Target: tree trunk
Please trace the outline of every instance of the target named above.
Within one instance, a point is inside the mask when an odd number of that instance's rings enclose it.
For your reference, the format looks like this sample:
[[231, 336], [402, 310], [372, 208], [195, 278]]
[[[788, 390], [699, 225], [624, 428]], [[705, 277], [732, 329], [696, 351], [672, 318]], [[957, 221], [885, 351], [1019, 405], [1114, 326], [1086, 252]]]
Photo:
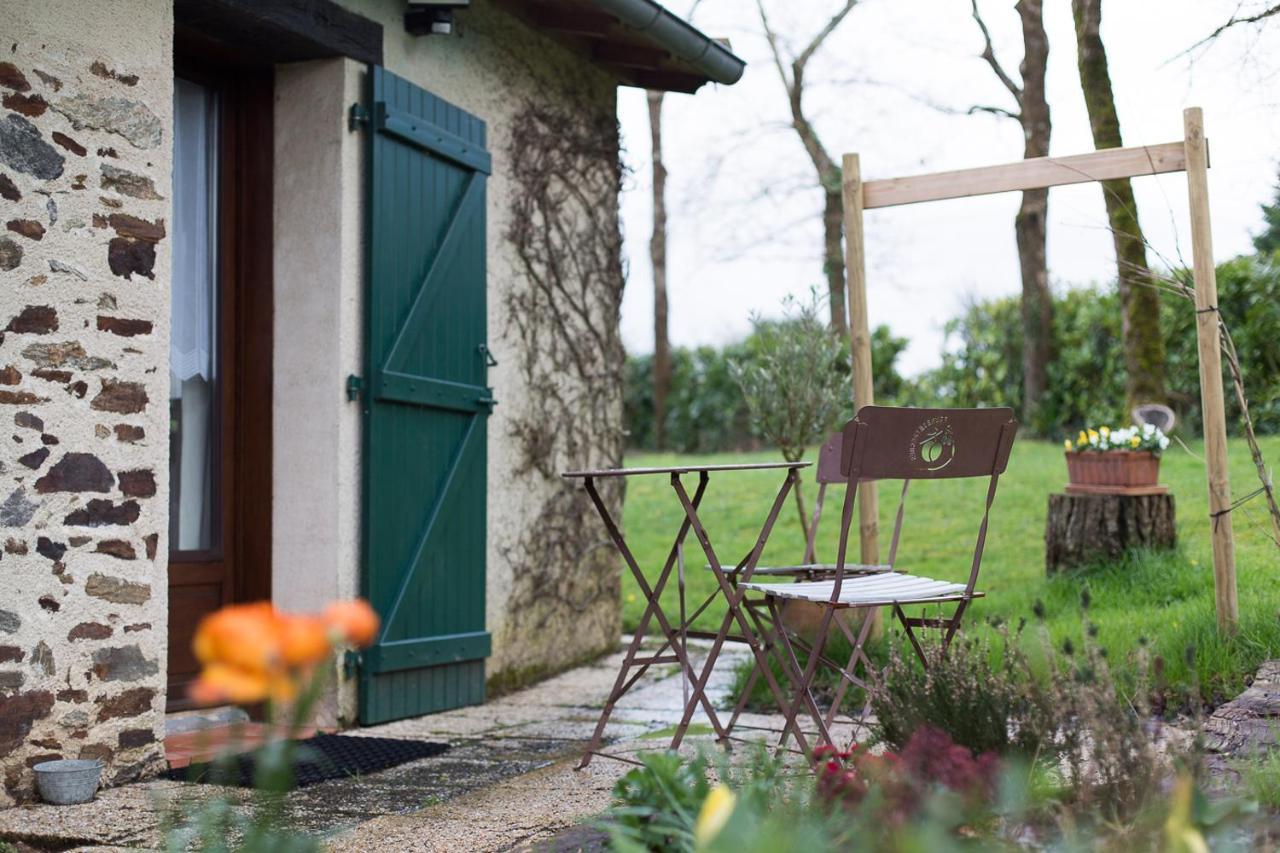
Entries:
[[654, 410], [653, 432], [656, 448], [663, 451], [666, 447], [666, 434], [665, 425], [668, 395], [672, 379], [672, 369], [668, 331], [668, 308], [666, 254], [666, 232], [667, 216], [665, 198], [666, 171], [662, 158], [661, 115], [664, 93], [657, 91], [648, 91], [648, 103], [651, 132], [653, 184], [653, 227], [650, 245], [650, 251], [654, 288], [654, 353], [652, 367]]
[[[1118, 267], [1118, 287], [1122, 305], [1123, 345], [1127, 378], [1126, 387], [1126, 408], [1142, 403], [1167, 401], [1164, 380], [1164, 351], [1159, 322], [1159, 295], [1151, 283], [1144, 238], [1138, 219], [1136, 203], [1130, 179], [1103, 181], [1104, 196]], [[1072, 0], [1077, 44], [1079, 74], [1096, 150], [1121, 147], [1123, 143], [1104, 45], [1100, 33], [1102, 0]]]
[[809, 531], [810, 519], [806, 509], [802, 493], [802, 483], [797, 481], [793, 489], [796, 507], [798, 514], [803, 539], [807, 544], [809, 537]]
[[823, 268], [827, 282], [830, 325], [833, 331], [842, 336], [848, 335], [848, 321], [845, 297], [845, 264], [841, 239], [843, 227], [843, 201], [842, 178], [839, 168], [831, 158], [805, 114], [803, 105], [804, 67], [794, 62], [788, 93], [793, 126], [813, 164], [819, 185], [824, 194], [823, 227], [824, 231]]
[[1169, 549], [1176, 546], [1176, 519], [1173, 495], [1087, 495], [1053, 494], [1049, 496], [1045, 536], [1047, 574], [1068, 570], [1104, 560], [1114, 560], [1130, 549]]
[[825, 203], [823, 216], [824, 238], [824, 271], [827, 282], [831, 329], [839, 335], [848, 336], [848, 316], [846, 302], [845, 266], [842, 242], [843, 222], [843, 196], [838, 177], [834, 193], [824, 183]]
[[[1022, 280], [1021, 313], [1024, 338], [1023, 351], [1023, 421], [1029, 424], [1036, 424], [1036, 414], [1047, 385], [1047, 367], [1051, 354], [1051, 321], [1052, 303], [1047, 274], [1047, 220], [1048, 190], [1024, 191], [1015, 226]], [[1050, 111], [1045, 90], [1045, 80], [1049, 47], [1044, 25], [1041, 0], [1020, 0], [1016, 7], [1022, 22], [1024, 55], [1020, 68], [1023, 83], [1020, 99], [1020, 120], [1024, 133], [1024, 159], [1049, 155], [1051, 129]]]

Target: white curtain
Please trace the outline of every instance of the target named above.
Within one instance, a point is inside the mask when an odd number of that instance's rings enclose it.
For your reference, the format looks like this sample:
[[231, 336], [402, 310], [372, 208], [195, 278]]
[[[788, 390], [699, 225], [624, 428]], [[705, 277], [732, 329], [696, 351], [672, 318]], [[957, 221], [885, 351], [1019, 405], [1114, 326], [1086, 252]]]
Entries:
[[174, 111], [173, 228], [171, 336], [170, 356], [173, 446], [171, 450], [171, 547], [180, 551], [213, 548], [213, 520], [216, 495], [212, 468], [214, 444], [218, 436], [215, 420], [217, 300], [217, 115], [215, 94], [197, 84], [177, 78], [175, 82]]

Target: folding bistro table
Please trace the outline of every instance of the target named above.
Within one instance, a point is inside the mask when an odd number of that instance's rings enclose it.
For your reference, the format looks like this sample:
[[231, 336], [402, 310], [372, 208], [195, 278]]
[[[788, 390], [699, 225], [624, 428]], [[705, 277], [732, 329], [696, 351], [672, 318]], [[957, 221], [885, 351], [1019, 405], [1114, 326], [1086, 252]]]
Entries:
[[[648, 604], [629, 644], [621, 666], [579, 768], [585, 767], [599, 750], [608, 720], [618, 700], [655, 664], [679, 663], [686, 682], [692, 685], [670, 746], [678, 748], [699, 705], [703, 708], [718, 739], [729, 737], [705, 691], [717, 658], [726, 640], [747, 643], [781, 710], [793, 718], [788, 700], [767, 661], [765, 648], [753, 630], [742, 603], [744, 592], [736, 584], [749, 581], [789, 492], [798, 482], [798, 471], [811, 463], [768, 463], [587, 470], [563, 473], [565, 479], [581, 479], [613, 542], [631, 572]], [[598, 493], [596, 483], [600, 478], [667, 475], [684, 515], [668, 555], [652, 586], [628, 545], [619, 526]], [[741, 562], [725, 570], [697, 513], [712, 473], [775, 469], [785, 472], [783, 481], [754, 546]], [[692, 530], [716, 578], [719, 587], [691, 613], [686, 612], [683, 578], [683, 545]], [[721, 597], [727, 606], [718, 631], [712, 632], [691, 629], [693, 622]], [[679, 574], [679, 613], [675, 621], [662, 609], [661, 596], [675, 567]], [[701, 671], [696, 673], [687, 655], [686, 640], [690, 637], [713, 641]], [[641, 644], [655, 620], [664, 641], [655, 653], [641, 656]], [[697, 474], [698, 482], [691, 497], [682, 476]], [[794, 728], [801, 750], [808, 746], [798, 724]], [[735, 622], [739, 633], [729, 633]], [[807, 708], [812, 716], [817, 708]]]

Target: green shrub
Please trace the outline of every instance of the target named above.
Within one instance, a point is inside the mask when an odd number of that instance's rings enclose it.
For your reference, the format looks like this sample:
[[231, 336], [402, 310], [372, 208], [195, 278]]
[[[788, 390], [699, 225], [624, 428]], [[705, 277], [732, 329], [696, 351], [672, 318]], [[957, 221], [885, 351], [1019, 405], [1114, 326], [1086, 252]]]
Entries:
[[615, 839], [615, 846], [633, 846], [638, 850], [661, 851], [687, 851], [693, 848], [693, 834], [696, 817], [711, 787], [707, 779], [707, 759], [703, 754], [687, 762], [673, 751], [644, 753], [637, 757], [643, 766], [629, 772], [619, 779], [613, 790], [614, 807], [609, 811], [607, 827]]
[[[673, 378], [667, 402], [666, 430], [668, 450], [683, 453], [705, 453], [761, 448], [763, 435], [755, 429], [747, 402], [732, 373], [732, 364], [750, 365], [758, 358], [762, 346], [758, 330], [744, 340], [722, 347], [675, 348], [672, 352]], [[625, 370], [624, 423], [628, 432], [628, 448], [655, 450], [653, 427], [652, 355], [629, 356]], [[872, 332], [874, 385], [877, 401], [892, 404], [908, 385], [896, 368], [897, 359], [908, 343], [905, 338], [896, 337], [883, 324]], [[848, 377], [849, 369], [848, 343], [841, 342], [836, 348], [842, 360], [833, 368]], [[851, 388], [845, 397], [836, 422], [852, 417]], [[769, 334], [787, 324], [786, 320], [761, 322], [760, 329]]]
[[1126, 821], [1145, 810], [1167, 772], [1167, 758], [1194, 765], [1194, 755], [1183, 756], [1172, 748], [1164, 759], [1148, 726], [1151, 716], [1145, 663], [1139, 659], [1137, 684], [1126, 692], [1112, 674], [1106, 654], [1093, 640], [1097, 630], [1087, 620], [1088, 592], [1081, 595], [1083, 629], [1079, 644], [1067, 640], [1059, 654], [1048, 646], [1048, 633], [1041, 633], [1047, 672], [1038, 672], [1024, 652], [1018, 632], [997, 625], [998, 649], [987, 640], [959, 639], [944, 653], [939, 642], [924, 643], [927, 672], [917, 659], [904, 657], [897, 643], [884, 676], [872, 695], [878, 737], [898, 748], [922, 729], [937, 728], [949, 735], [955, 743], [978, 752], [989, 751], [1020, 757], [1058, 769], [1073, 806], [1107, 820]]
[[754, 318], [749, 355], [731, 363], [731, 372], [747, 404], [755, 431], [777, 448], [787, 461], [799, 461], [810, 447], [821, 445], [835, 426], [838, 418], [848, 407], [850, 378], [847, 343], [832, 332], [820, 314], [822, 306], [816, 295], [805, 304], [790, 299], [784, 303], [785, 315], [783, 321], [770, 321]]
[[[1125, 378], [1118, 295], [1095, 288], [1077, 288], [1056, 296], [1053, 303], [1052, 356], [1047, 372], [1047, 390], [1034, 424], [1024, 425], [1036, 434], [1056, 438], [1072, 434], [1086, 423], [1128, 423], [1129, 414], [1123, 411]], [[905, 394], [912, 404], [953, 406], [1004, 405], [1022, 411], [1022, 333], [1017, 296], [974, 302], [945, 326], [947, 342], [940, 367], [922, 374]], [[1280, 261], [1259, 256], [1240, 256], [1216, 267], [1220, 309], [1236, 343], [1256, 428], [1265, 434], [1280, 431], [1280, 319]], [[1161, 327], [1165, 342], [1168, 399], [1180, 418], [1179, 432], [1198, 434], [1201, 426], [1196, 317], [1192, 304], [1178, 295], [1161, 294]], [[1227, 417], [1232, 422], [1240, 416], [1234, 394], [1227, 393]], [[1185, 280], [1189, 275], [1184, 269], [1174, 274]]]
[[940, 643], [928, 642], [923, 646], [928, 664], [927, 670], [910, 651], [895, 643], [879, 687], [872, 691], [871, 703], [877, 720], [876, 736], [896, 749], [903, 748], [919, 730], [932, 727], [946, 732], [955, 743], [977, 752], [1016, 753], [1025, 757], [1036, 757], [1053, 741], [1057, 720], [1051, 695], [1034, 676], [1017, 637], [999, 633], [1003, 642], [995, 650], [987, 637], [959, 637], [944, 655]]

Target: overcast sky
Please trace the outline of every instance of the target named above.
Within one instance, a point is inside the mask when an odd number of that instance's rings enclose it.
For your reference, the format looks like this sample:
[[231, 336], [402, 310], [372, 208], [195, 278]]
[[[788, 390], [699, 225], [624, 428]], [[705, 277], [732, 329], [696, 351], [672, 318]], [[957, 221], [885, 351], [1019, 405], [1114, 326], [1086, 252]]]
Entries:
[[[675, 345], [720, 344], [747, 334], [752, 312], [777, 315], [782, 298], [822, 283], [820, 198], [808, 159], [790, 127], [784, 94], [749, 0], [703, 0], [694, 21], [708, 35], [731, 38], [735, 52], [749, 63], [743, 79], [734, 86], [706, 86], [696, 95], [666, 97], [664, 150], [668, 170], [670, 333]], [[807, 107], [831, 155], [859, 151], [867, 180], [1005, 162], [1021, 157], [1021, 131], [1015, 120], [959, 114], [975, 103], [1013, 108], [1010, 96], [978, 56], [982, 41], [965, 0], [862, 0], [810, 65]], [[1280, 156], [1280, 22], [1260, 34], [1242, 29], [1191, 60], [1178, 55], [1229, 17], [1239, 0], [1105, 0], [1103, 28], [1126, 146], [1181, 140], [1183, 107], [1203, 106], [1211, 154], [1210, 187], [1215, 255], [1220, 260], [1251, 249], [1250, 234], [1260, 229], [1259, 204], [1271, 198]], [[911, 375], [938, 363], [943, 324], [974, 297], [1016, 294], [1020, 284], [1012, 223], [1020, 198], [1011, 194], [870, 211], [866, 216], [870, 317], [911, 340], [900, 367]], [[618, 105], [630, 175], [621, 201], [630, 274], [622, 314], [623, 339], [630, 353], [652, 352], [652, 281], [648, 255], [651, 220], [648, 118], [644, 92], [621, 88]], [[1110, 280], [1116, 269], [1099, 185], [1090, 184], [1051, 190], [1048, 259], [1051, 280], [1057, 289]], [[1053, 121], [1052, 155], [1093, 149], [1077, 74], [1069, 0], [1045, 0], [1050, 46], [1048, 92]], [[1168, 260], [1190, 259], [1185, 175], [1178, 173], [1135, 179], [1140, 216], [1149, 241]], [[807, 40], [836, 8], [840, 0], [773, 0], [772, 24], [796, 46]], [[1019, 20], [1010, 0], [983, 0], [980, 4], [1005, 69], [1014, 75], [1021, 57]], [[668, 0], [673, 12], [686, 12], [690, 0]]]

